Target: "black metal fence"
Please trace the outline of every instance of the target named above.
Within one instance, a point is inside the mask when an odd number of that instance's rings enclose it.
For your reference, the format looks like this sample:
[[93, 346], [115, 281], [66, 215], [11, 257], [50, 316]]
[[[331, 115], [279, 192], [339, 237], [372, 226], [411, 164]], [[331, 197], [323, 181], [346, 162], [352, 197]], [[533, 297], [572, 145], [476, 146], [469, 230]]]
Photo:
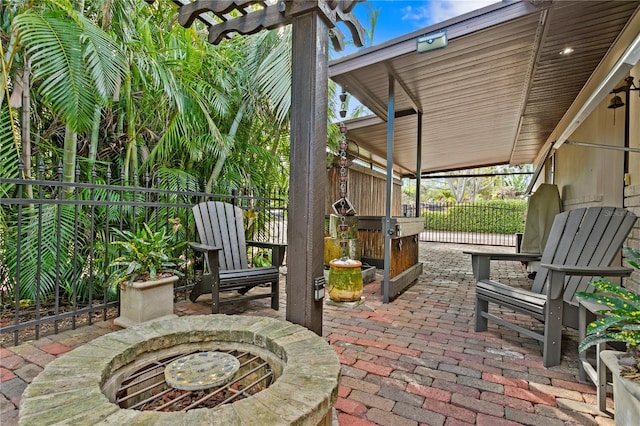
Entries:
[[[75, 328], [78, 323], [85, 324], [117, 314], [119, 306], [117, 290], [105, 285], [108, 263], [119, 254], [113, 243], [116, 229], [135, 232], [145, 223], [155, 230], [164, 228], [172, 232], [176, 241], [197, 241], [191, 208], [195, 203], [211, 200], [227, 201], [239, 206], [245, 211], [245, 224], [248, 238], [259, 241], [286, 244], [287, 205], [285, 194], [254, 195], [244, 192], [229, 194], [213, 194], [200, 191], [192, 184], [173, 176], [146, 173], [140, 177], [136, 173], [128, 184], [123, 176], [113, 179], [107, 167], [104, 176], [98, 176], [94, 170], [87, 182], [83, 182], [78, 167], [74, 183], [62, 182], [62, 167], [47, 171], [41, 160], [36, 179], [16, 179], [0, 178], [0, 293], [0, 341], [11, 340], [17, 345], [19, 338], [39, 338], [42, 333], [57, 333], [60, 328]], [[427, 241], [516, 246], [516, 232], [522, 232], [525, 205], [499, 205], [488, 203], [464, 204], [431, 204], [423, 205], [420, 215], [425, 218], [425, 230], [420, 236], [421, 241]], [[181, 254], [189, 267], [175, 288], [177, 298], [184, 297], [197, 279], [196, 271], [199, 260], [186, 246]], [[408, 216], [415, 216], [415, 210], [405, 207], [402, 212]]]
[[[21, 338], [39, 338], [42, 333], [57, 333], [60, 327], [75, 328], [78, 323], [90, 324], [101, 316], [103, 320], [118, 310], [118, 291], [105, 285], [107, 266], [118, 254], [113, 242], [116, 236], [113, 229], [135, 231], [145, 223], [155, 230], [163, 227], [172, 232], [176, 241], [198, 241], [190, 207], [199, 202], [213, 200], [228, 201], [243, 208], [248, 239], [286, 244], [287, 198], [281, 194], [258, 196], [242, 192], [229, 195], [205, 193], [175, 179], [146, 173], [140, 178], [136, 174], [128, 185], [123, 176], [112, 180], [108, 167], [105, 176], [98, 177], [94, 171], [89, 182], [82, 182], [78, 167], [74, 183], [62, 182], [62, 167], [47, 171], [41, 161], [36, 179], [0, 179], [1, 198], [0, 203], [0, 338], [4, 341], [13, 334], [14, 345]], [[176, 286], [177, 297], [183, 297], [193, 285], [196, 274], [193, 267], [200, 262], [187, 245], [179, 255], [185, 258], [188, 269]]]
[[[428, 203], [421, 206], [419, 215], [425, 219], [425, 229], [420, 235], [420, 241], [503, 246], [510, 246], [517, 247], [518, 241], [518, 234], [522, 234], [524, 227], [524, 217], [526, 209], [526, 202], [522, 200], [515, 200], [505, 201], [499, 200], [495, 202], [463, 203]], [[415, 206], [403, 205], [403, 216], [416, 217]]]

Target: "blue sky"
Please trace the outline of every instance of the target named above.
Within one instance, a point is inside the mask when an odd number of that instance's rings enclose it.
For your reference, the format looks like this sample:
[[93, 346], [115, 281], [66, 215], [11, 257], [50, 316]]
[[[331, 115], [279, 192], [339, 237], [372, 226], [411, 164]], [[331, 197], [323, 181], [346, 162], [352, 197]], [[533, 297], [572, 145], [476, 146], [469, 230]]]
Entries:
[[[355, 6], [354, 12], [363, 26], [369, 30], [369, 11], [370, 7], [380, 10], [374, 33], [373, 46], [389, 40], [446, 20], [500, 1], [501, 0], [368, 0]], [[332, 52], [332, 59], [356, 52], [357, 48], [351, 44], [347, 44], [343, 52]], [[348, 109], [352, 111], [360, 104], [355, 98], [351, 98]], [[346, 28], [342, 28], [347, 42], [351, 42], [349, 32]]]
[[[397, 37], [445, 20], [488, 5], [496, 2], [498, 0], [370, 0], [356, 5], [354, 12], [365, 28], [369, 27], [368, 7], [381, 9], [374, 33], [374, 46], [387, 40]], [[349, 54], [354, 49], [347, 49]]]

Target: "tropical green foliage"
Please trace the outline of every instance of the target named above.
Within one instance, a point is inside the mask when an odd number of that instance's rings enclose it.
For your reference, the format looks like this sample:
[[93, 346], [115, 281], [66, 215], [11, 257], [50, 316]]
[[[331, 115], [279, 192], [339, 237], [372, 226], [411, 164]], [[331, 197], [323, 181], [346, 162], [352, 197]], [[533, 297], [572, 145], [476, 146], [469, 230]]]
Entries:
[[[283, 181], [280, 177], [287, 172], [288, 150], [288, 113], [290, 105], [290, 30], [263, 32], [251, 37], [236, 37], [217, 46], [209, 45], [198, 23], [188, 30], [173, 23], [174, 6], [169, 3], [151, 6], [136, 0], [86, 0], [84, 10], [76, 12], [70, 0], [46, 0], [35, 2], [11, 2], [11, 7], [3, 9], [2, 46], [3, 73], [0, 118], [0, 152], [4, 160], [0, 166], [3, 176], [16, 175], [17, 158], [21, 156], [26, 164], [33, 161], [33, 153], [20, 151], [20, 130], [28, 132], [38, 150], [50, 153], [45, 159], [45, 167], [63, 163], [65, 181], [73, 182], [77, 159], [83, 175], [89, 176], [92, 168], [111, 164], [113, 174], [132, 184], [135, 171], [149, 168], [154, 172], [161, 167], [177, 175], [189, 174], [198, 185], [211, 192], [225, 192], [234, 188], [261, 189]], [[25, 60], [29, 61], [31, 71], [29, 88], [32, 129], [25, 129], [19, 113], [23, 107], [20, 95]]]
[[260, 250], [252, 256], [251, 261], [254, 267], [267, 267], [272, 265], [271, 253], [267, 250]]
[[183, 275], [179, 268], [183, 261], [178, 258], [173, 257], [174, 252], [187, 243], [183, 241], [176, 241], [175, 236], [167, 233], [166, 228], [162, 228], [158, 231], [154, 231], [145, 222], [137, 232], [121, 231], [117, 229], [113, 231], [120, 239], [111, 243], [122, 248], [123, 254], [108, 265], [109, 274], [107, 284], [111, 286], [124, 285], [130, 285], [135, 281], [156, 280], [159, 274], [167, 273], [178, 275]]
[[[73, 247], [84, 247], [85, 235], [75, 235], [75, 221], [80, 218], [74, 214], [74, 207], [61, 205], [41, 206], [40, 212], [28, 207], [23, 209], [17, 217], [7, 215], [8, 220], [3, 235], [4, 256], [3, 260], [10, 274], [6, 282], [12, 283], [19, 278], [20, 286], [18, 290], [21, 299], [36, 301], [53, 297], [57, 282], [71, 293], [77, 276], [74, 272], [82, 269], [86, 256], [82, 255], [74, 256]], [[43, 238], [38, 229], [56, 229], [55, 233], [48, 238]], [[18, 269], [18, 255], [20, 260]]]
[[[36, 301], [65, 297], [74, 303], [107, 296], [103, 278], [113, 257], [111, 228], [137, 230], [144, 221], [153, 229], [162, 229], [173, 216], [185, 221], [190, 211], [163, 206], [160, 201], [146, 212], [133, 204], [145, 202], [149, 194], [132, 190], [90, 189], [77, 183], [103, 183], [125, 187], [151, 187], [170, 190], [230, 194], [232, 190], [246, 189], [250, 194], [287, 194], [289, 161], [289, 113], [291, 105], [291, 28], [282, 28], [245, 37], [233, 37], [216, 46], [207, 43], [207, 29], [198, 21], [188, 30], [175, 23], [175, 4], [161, 0], [152, 5], [139, 0], [3, 0], [0, 11], [0, 178], [52, 179], [61, 185], [20, 186], [5, 182], [0, 184], [2, 198], [61, 200], [60, 203], [5, 203], [0, 208], [0, 281], [5, 289], [21, 299]], [[162, 203], [180, 202], [180, 194], [163, 194]], [[264, 223], [260, 218], [253, 223], [253, 230], [258, 236]], [[333, 125], [329, 134], [334, 145], [339, 133]], [[185, 230], [180, 230], [175, 238], [183, 238]], [[62, 203], [78, 200], [74, 207]]]
[[[11, 109], [5, 104], [0, 104], [0, 167], [2, 167], [3, 175], [9, 178], [14, 178], [18, 177], [19, 141], [17, 130], [14, 125], [11, 115]], [[0, 196], [5, 197], [10, 196], [12, 185], [2, 184], [0, 187]], [[4, 174], [5, 170], [7, 174]]]
[[[206, 30], [199, 22], [187, 30], [174, 23], [175, 7], [169, 2], [157, 2], [153, 6], [138, 0], [27, 0], [3, 2], [0, 12], [0, 55], [2, 74], [0, 81], [0, 178], [49, 178], [69, 185], [61, 187], [41, 187], [35, 197], [29, 184], [22, 187], [19, 197], [142, 202], [143, 193], [132, 191], [103, 191], [71, 186], [79, 180], [100, 183], [100, 176], [111, 175], [109, 184], [149, 186], [149, 181], [172, 191], [203, 191], [229, 194], [234, 189], [246, 188], [253, 194], [267, 193], [278, 187], [286, 195], [288, 182], [290, 83], [290, 30], [265, 31], [250, 37], [234, 37], [215, 47], [206, 42]], [[146, 220], [154, 230], [166, 226], [168, 219], [179, 214], [184, 221], [188, 208], [177, 212], [158, 205], [147, 218], [142, 216], [143, 209], [102, 205], [81, 208], [32, 204], [19, 208], [4, 203], [0, 210], [0, 281], [22, 298], [34, 301], [57, 297], [56, 282], [69, 300], [86, 300], [104, 293], [103, 278], [110, 256], [110, 234], [95, 229], [136, 229]], [[5, 182], [0, 187], [2, 198], [18, 197], [18, 188]]]
[[45, 103], [60, 114], [62, 121], [76, 131], [89, 130], [93, 121], [95, 104], [104, 105], [112, 98], [124, 77], [126, 66], [121, 47], [106, 33], [92, 23], [85, 17], [70, 10], [55, 8], [47, 9], [31, 8], [17, 15], [13, 21], [13, 30], [17, 32], [21, 38], [22, 54], [30, 58], [33, 73], [32, 82]]
[[[582, 299], [604, 305], [608, 308], [598, 312], [603, 316], [587, 326], [587, 336], [579, 345], [579, 351], [581, 352], [594, 345], [607, 342], [624, 342], [630, 351], [640, 345], [640, 295], [619, 286], [603, 278], [591, 282], [598, 293], [583, 292], [575, 293]], [[626, 247], [623, 252], [628, 264], [640, 271], [640, 251]]]
[[[494, 166], [448, 172], [446, 177], [422, 179], [420, 191], [420, 199], [429, 202], [472, 202], [484, 200], [503, 199], [507, 200], [519, 198], [527, 189], [534, 168], [531, 164], [519, 166]], [[415, 179], [404, 179], [402, 189], [402, 204], [410, 204], [415, 200], [416, 190]]]

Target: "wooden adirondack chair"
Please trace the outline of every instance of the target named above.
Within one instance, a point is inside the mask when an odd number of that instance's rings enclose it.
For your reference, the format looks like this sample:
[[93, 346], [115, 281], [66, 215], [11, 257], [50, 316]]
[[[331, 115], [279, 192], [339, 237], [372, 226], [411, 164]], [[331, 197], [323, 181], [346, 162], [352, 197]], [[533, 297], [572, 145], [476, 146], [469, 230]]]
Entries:
[[[189, 243], [193, 249], [204, 254], [205, 262], [208, 273], [204, 274], [201, 281], [191, 291], [189, 298], [194, 302], [201, 294], [212, 293], [212, 313], [219, 313], [220, 304], [232, 303], [242, 300], [271, 297], [271, 309], [279, 310], [279, 268], [282, 264], [286, 246], [245, 240], [243, 217], [242, 209], [227, 203], [210, 201], [195, 205], [192, 209], [201, 243]], [[272, 266], [249, 268], [247, 256], [247, 245], [271, 250]], [[245, 294], [254, 286], [270, 283], [271, 293]], [[237, 290], [240, 296], [220, 299], [220, 292]]]
[[[555, 217], [543, 254], [524, 254], [464, 252], [472, 255], [472, 265], [474, 276], [477, 282], [476, 295], [475, 331], [487, 331], [487, 319], [543, 342], [543, 363], [546, 368], [560, 363], [562, 330], [563, 325], [578, 328], [578, 302], [574, 293], [581, 291], [594, 291], [589, 283], [595, 276], [618, 277], [630, 275], [631, 269], [623, 267], [611, 267], [611, 263], [619, 252], [625, 239], [636, 221], [636, 215], [622, 208], [604, 207], [591, 207], [562, 212]], [[541, 264], [530, 291], [509, 286], [490, 279], [490, 260], [508, 260], [523, 261], [540, 260]], [[488, 312], [489, 302], [523, 313], [544, 322], [543, 334], [519, 326]]]

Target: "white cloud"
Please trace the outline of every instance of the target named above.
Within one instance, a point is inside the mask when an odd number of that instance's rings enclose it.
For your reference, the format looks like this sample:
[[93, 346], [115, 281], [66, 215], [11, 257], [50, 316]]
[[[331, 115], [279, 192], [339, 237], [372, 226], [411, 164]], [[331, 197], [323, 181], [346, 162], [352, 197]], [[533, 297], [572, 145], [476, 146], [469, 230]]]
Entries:
[[402, 9], [402, 21], [422, 21], [428, 17], [429, 10], [429, 6], [420, 6], [416, 7], [408, 6]]
[[461, 15], [470, 11], [478, 9], [497, 2], [500, 0], [431, 0], [433, 1], [419, 2], [423, 4], [416, 6], [410, 5], [402, 9], [402, 21], [412, 21], [419, 26], [425, 26], [444, 21], [450, 18]]

